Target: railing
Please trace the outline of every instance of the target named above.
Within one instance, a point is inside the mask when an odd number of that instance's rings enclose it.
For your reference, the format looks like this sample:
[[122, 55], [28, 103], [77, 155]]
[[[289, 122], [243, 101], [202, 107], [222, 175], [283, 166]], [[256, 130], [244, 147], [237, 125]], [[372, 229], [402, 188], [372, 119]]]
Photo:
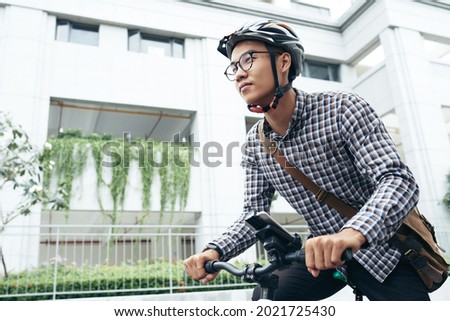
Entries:
[[[174, 293], [201, 290], [241, 288], [249, 286], [239, 279], [223, 273], [212, 283], [206, 286], [191, 280], [182, 269], [183, 260], [196, 252], [208, 241], [216, 236], [203, 231], [219, 230], [202, 227], [200, 233], [198, 226], [75, 225], [41, 225], [29, 227], [10, 226], [0, 236], [7, 274], [0, 264], [0, 300], [41, 300], [83, 297], [141, 294]], [[265, 259], [259, 255], [256, 259], [256, 253], [265, 253], [257, 246], [251, 262]]]
[[[182, 263], [185, 258], [195, 253], [204, 244], [215, 236], [203, 231], [212, 231], [218, 228], [211, 229], [195, 226], [147, 226], [125, 225], [118, 226], [104, 225], [42, 225], [33, 227], [20, 227], [10, 226], [0, 236], [7, 276], [0, 264], [0, 300], [44, 300], [69, 298], [172, 293], [218, 289], [227, 289], [248, 287], [249, 285], [226, 273], [221, 273], [215, 281], [205, 286], [188, 278], [182, 268]], [[264, 252], [258, 242], [251, 255], [242, 259], [248, 262], [265, 261]], [[437, 235], [442, 244], [450, 244], [450, 227], [446, 229], [439, 228]], [[301, 236], [306, 236], [306, 226], [288, 226], [290, 231], [302, 231]]]

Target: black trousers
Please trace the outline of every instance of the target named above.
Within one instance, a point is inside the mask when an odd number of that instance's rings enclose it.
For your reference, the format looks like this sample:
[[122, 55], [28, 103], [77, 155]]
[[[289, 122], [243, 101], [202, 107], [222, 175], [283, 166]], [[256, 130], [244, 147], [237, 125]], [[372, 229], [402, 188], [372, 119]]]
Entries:
[[[373, 276], [358, 263], [354, 260], [347, 262], [348, 268], [348, 280], [360, 290], [368, 300], [389, 301], [425, 301], [430, 300], [427, 290], [417, 273], [408, 263], [402, 260], [383, 283], [378, 282]], [[346, 286], [345, 282], [333, 278], [334, 269], [320, 272], [319, 276], [315, 278], [308, 272], [304, 264], [292, 264], [291, 266], [281, 271], [276, 272], [279, 277], [278, 288], [275, 292], [275, 301], [314, 301], [321, 300], [331, 296]], [[259, 286], [253, 292], [252, 300], [258, 300], [260, 291]]]

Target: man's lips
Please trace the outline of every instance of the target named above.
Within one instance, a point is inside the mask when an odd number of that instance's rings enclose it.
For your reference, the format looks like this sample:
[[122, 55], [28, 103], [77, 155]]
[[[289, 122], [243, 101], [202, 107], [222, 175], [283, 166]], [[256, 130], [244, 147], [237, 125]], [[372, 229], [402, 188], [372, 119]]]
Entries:
[[247, 83], [243, 83], [239, 85], [239, 91], [241, 92], [247, 87], [251, 85], [251, 83], [245, 82]]

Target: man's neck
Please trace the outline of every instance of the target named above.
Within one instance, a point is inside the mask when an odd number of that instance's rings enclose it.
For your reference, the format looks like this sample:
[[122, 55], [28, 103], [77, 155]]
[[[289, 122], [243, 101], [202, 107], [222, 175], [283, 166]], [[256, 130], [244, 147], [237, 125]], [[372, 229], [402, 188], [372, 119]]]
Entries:
[[265, 113], [265, 117], [274, 132], [283, 137], [289, 126], [290, 120], [295, 109], [296, 101], [296, 94], [294, 90], [290, 89], [279, 101], [278, 105], [276, 109], [272, 109]]

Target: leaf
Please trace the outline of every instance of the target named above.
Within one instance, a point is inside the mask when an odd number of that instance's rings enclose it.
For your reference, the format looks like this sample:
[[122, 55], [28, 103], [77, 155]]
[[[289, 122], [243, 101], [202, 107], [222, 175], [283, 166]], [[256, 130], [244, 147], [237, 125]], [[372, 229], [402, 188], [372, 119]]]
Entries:
[[23, 208], [20, 212], [20, 214], [25, 216], [30, 214], [31, 212], [29, 208]]
[[18, 145], [14, 142], [13, 142], [9, 144], [7, 148], [12, 151], [17, 149], [18, 147]]
[[13, 130], [13, 134], [14, 138], [18, 137], [20, 138], [25, 134], [20, 131], [18, 130]]

